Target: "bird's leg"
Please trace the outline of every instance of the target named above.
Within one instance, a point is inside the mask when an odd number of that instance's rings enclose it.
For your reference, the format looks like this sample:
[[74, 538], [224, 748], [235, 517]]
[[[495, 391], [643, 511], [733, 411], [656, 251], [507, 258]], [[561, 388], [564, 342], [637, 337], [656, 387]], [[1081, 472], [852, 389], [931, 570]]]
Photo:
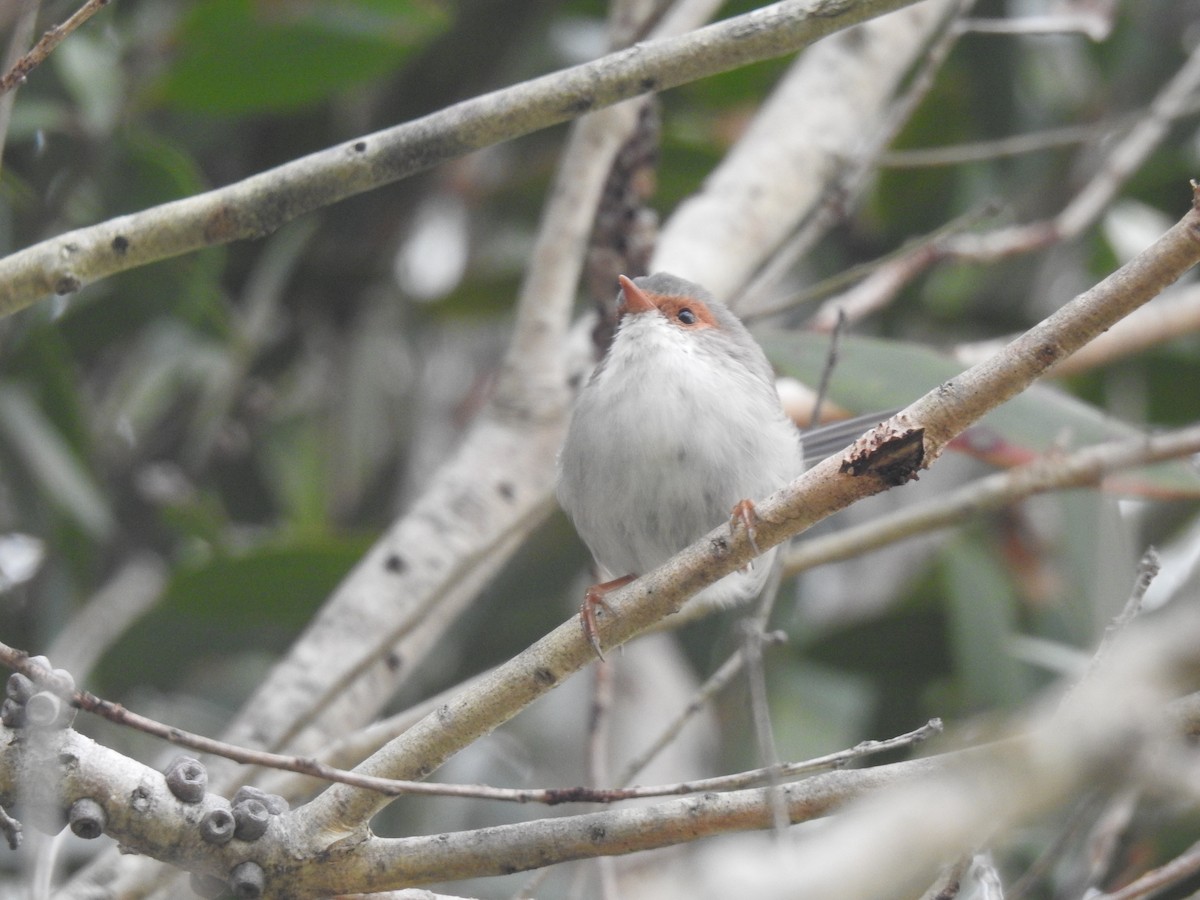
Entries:
[[605, 599], [607, 594], [635, 580], [638, 576], [632, 574], [594, 585], [586, 591], [584, 600], [580, 610], [581, 625], [585, 636], [599, 659], [604, 659], [599, 638], [596, 617], [597, 607], [601, 607], [609, 614], [615, 617], [616, 613]]
[[743, 499], [734, 506], [730, 516], [730, 531], [731, 537], [735, 536], [739, 523], [743, 526], [746, 532], [747, 539], [755, 554], [760, 556], [761, 552], [756, 542], [756, 526], [759, 520], [754, 503], [748, 499]]

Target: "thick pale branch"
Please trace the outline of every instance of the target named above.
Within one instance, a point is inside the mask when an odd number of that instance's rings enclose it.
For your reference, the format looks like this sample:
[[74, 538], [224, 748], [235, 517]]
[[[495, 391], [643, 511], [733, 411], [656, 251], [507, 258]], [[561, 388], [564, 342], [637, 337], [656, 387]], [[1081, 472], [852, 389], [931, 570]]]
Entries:
[[52, 293], [67, 294], [107, 275], [233, 240], [262, 237], [300, 215], [413, 174], [466, 153], [578, 117], [584, 113], [644, 94], [659, 91], [761, 60], [790, 53], [840, 29], [916, 2], [912, 0], [786, 0], [675, 38], [650, 41], [585, 64], [465, 101], [424, 117], [301, 158], [229, 186], [58, 236], [0, 260], [0, 316], [13, 313]]

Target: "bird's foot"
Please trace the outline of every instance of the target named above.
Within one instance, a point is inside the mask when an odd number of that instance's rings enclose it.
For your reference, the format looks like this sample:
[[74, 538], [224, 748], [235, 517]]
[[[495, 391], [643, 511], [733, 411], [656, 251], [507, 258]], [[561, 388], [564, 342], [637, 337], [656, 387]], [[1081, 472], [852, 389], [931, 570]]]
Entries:
[[601, 608], [615, 618], [617, 614], [606, 600], [607, 594], [635, 580], [637, 576], [632, 574], [591, 586], [586, 592], [580, 611], [581, 624], [585, 637], [600, 660], [604, 659], [598, 632], [597, 615], [597, 608]]
[[745, 529], [747, 539], [755, 554], [760, 556], [761, 552], [756, 541], [756, 527], [759, 521], [754, 502], [748, 499], [743, 499], [734, 506], [729, 521], [731, 537], [736, 535], [737, 528], [739, 524]]

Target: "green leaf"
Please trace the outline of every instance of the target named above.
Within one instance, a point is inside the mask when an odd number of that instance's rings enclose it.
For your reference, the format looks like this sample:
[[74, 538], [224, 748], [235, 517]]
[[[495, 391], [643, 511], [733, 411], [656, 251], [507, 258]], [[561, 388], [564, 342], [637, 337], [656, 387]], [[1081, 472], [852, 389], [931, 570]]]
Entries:
[[1031, 674], [1008, 650], [1009, 640], [1016, 630], [1016, 598], [996, 554], [968, 536], [960, 536], [946, 545], [943, 561], [949, 617], [950, 644], [961, 678], [967, 705], [977, 708], [1012, 705], [1026, 697], [1032, 686]]
[[448, 15], [434, 4], [377, 0], [357, 0], [335, 4], [285, 4], [236, 0], [208, 0], [198, 4], [184, 22], [177, 41], [182, 51], [161, 89], [165, 104], [192, 111], [227, 114], [290, 110], [316, 103], [346, 88], [398, 67], [412, 51], [448, 24]]

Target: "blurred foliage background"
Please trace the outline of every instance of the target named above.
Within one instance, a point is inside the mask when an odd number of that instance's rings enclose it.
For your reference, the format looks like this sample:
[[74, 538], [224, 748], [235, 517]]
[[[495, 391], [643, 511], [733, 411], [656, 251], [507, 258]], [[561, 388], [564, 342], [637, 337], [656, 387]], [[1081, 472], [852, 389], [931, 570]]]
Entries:
[[[0, 623], [3, 640], [65, 664], [89, 657], [78, 617], [97, 604], [116, 631], [86, 683], [91, 690], [182, 726], [215, 734], [378, 532], [404, 508], [480, 406], [509, 330], [510, 309], [565, 130], [556, 127], [307, 216], [266, 240], [215, 249], [120, 275], [0, 321]], [[75, 34], [18, 91], [0, 174], [0, 252], [12, 252], [48, 236], [229, 183], [295, 157], [605, 52], [605, 6], [597, 0], [345, 0], [330, 2], [120, 0]], [[1055, 676], [1074, 671], [1131, 588], [1135, 562], [1147, 543], [1160, 543], [1187, 579], [1196, 504], [1185, 493], [1152, 503], [1082, 492], [1046, 498], [851, 564], [821, 568], [786, 586], [778, 618], [793, 640], [768, 660], [781, 754], [792, 759], [912, 728], [927, 718], [1014, 707]], [[860, 411], [894, 406], [896, 385], [922, 391], [929, 352], [1021, 330], [1099, 279], [1162, 231], [1188, 207], [1187, 178], [1200, 174], [1196, 115], [1188, 116], [1130, 180], [1100, 223], [1081, 238], [989, 266], [949, 264], [923, 274], [885, 311], [855, 328], [896, 350], [873, 397], [878, 355], [836, 371], [833, 395]], [[953, 144], [1107, 121], [1142, 112], [1200, 37], [1196, 0], [1113, 3], [1112, 33], [1099, 42], [1080, 34], [964, 35], [896, 144], [899, 149]], [[1056, 214], [1094, 169], [1102, 151], [1085, 140], [1016, 155], [923, 168], [881, 167], [868, 195], [786, 277], [794, 292], [992, 203], [995, 220], [1030, 221]], [[508, 656], [569, 615], [586, 555], [559, 515], [521, 552], [398, 706]], [[662, 97], [663, 140], [654, 205], [663, 217], [703, 182], [789, 61], [782, 59], [690, 85]], [[1189, 335], [1060, 386], [1080, 401], [1139, 428], [1179, 424], [1200, 417], [1200, 340]], [[825, 528], [945, 489], [988, 469], [964, 456]], [[733, 646], [727, 616], [682, 631], [687, 656], [705, 672]], [[972, 15], [1001, 17], [1107, 6], [1046, 0], [982, 0]], [[1072, 438], [1053, 400], [1024, 417], [1047, 445]], [[754, 322], [767, 344], [813, 310], [805, 304]], [[109, 743], [150, 757], [161, 749], [80, 719]], [[74, 3], [46, 0], [38, 22], [65, 19]], [[726, 765], [754, 763], [751, 749], [730, 741]], [[11, 33], [23, 4], [0, 7], [0, 34]], [[734, 725], [746, 711], [734, 697], [719, 710]], [[784, 343], [774, 355], [783, 369], [802, 368]], [[735, 1], [722, 16], [757, 6]]]

